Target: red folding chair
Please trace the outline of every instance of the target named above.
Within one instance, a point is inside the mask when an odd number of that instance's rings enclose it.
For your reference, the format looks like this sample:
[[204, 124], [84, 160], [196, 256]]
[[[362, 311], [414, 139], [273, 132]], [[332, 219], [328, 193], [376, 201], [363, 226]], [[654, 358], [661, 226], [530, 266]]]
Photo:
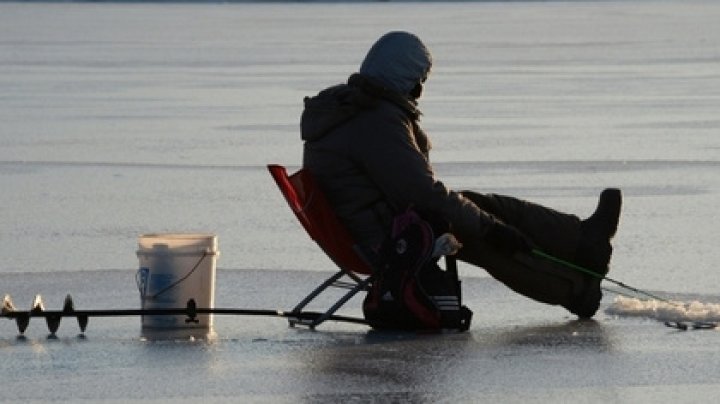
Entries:
[[[339, 220], [310, 172], [304, 168], [291, 175], [287, 174], [286, 168], [280, 165], [270, 164], [268, 169], [294, 214], [310, 236], [334, 262], [339, 270], [317, 287], [291, 311], [298, 315], [289, 319], [290, 325], [300, 324], [308, 326], [312, 329], [331, 317], [339, 308], [360, 291], [367, 290], [372, 280], [373, 269], [354, 242], [350, 234]], [[341, 287], [349, 290], [326, 311], [317, 316], [303, 316], [303, 310], [308, 304], [329, 287]], [[343, 277], [349, 278], [349, 281], [341, 281]]]

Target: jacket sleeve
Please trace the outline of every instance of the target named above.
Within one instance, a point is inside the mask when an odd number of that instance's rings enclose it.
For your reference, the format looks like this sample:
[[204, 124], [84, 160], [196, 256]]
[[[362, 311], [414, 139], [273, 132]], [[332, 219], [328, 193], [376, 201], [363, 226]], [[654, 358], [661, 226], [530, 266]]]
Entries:
[[352, 155], [385, 196], [390, 203], [398, 209], [414, 206], [421, 210], [435, 212], [452, 224], [454, 230], [461, 239], [468, 237], [482, 238], [495, 219], [458, 193], [447, 189], [443, 183], [435, 179], [434, 174], [429, 162], [416, 143], [411, 120], [402, 112], [393, 108], [379, 108], [367, 113], [373, 115], [363, 118], [362, 138], [354, 139]]

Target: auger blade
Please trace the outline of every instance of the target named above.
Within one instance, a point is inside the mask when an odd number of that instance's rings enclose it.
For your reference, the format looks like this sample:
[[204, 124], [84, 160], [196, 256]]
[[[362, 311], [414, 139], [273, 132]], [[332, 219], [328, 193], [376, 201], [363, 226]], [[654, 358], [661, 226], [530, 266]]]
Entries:
[[37, 294], [33, 300], [30, 311], [32, 313], [41, 313], [45, 310], [41, 295]]
[[24, 333], [29, 325], [30, 315], [33, 314], [42, 313], [44, 310], [44, 306], [41, 295], [37, 294], [34, 298], [29, 312], [20, 313], [16, 319], [18, 330], [20, 334], [24, 334]]
[[4, 297], [2, 307], [0, 310], [2, 315], [5, 315], [12, 312], [16, 311], [16, 308], [13, 303], [10, 295], [7, 293]]
[[[68, 294], [65, 299], [63, 307], [63, 312], [67, 314], [71, 314], [75, 313], [74, 303], [72, 298], [70, 294]], [[81, 333], [85, 332], [88, 322], [88, 316], [83, 314], [76, 316]]]
[[28, 313], [24, 312], [25, 313], [19, 313], [19, 314], [16, 318], [16, 326], [17, 324], [19, 334], [24, 334], [29, 324], [30, 317]]
[[65, 299], [64, 301], [63, 308], [63, 312], [66, 313], [74, 313], [75, 309], [74, 308], [74, 303], [70, 294], [68, 294]]
[[79, 328], [80, 326], [81, 333], [84, 333], [86, 329], [88, 323], [88, 319], [89, 319], [88, 315], [78, 315], [77, 317]]
[[61, 319], [61, 316], [58, 314], [54, 314], [52, 315], [48, 315], [45, 317], [47, 326], [51, 336], [54, 336], [59, 327]]
[[[0, 309], [3, 316], [5, 316], [18, 311], [13, 303], [10, 294], [5, 294], [3, 301], [2, 308]], [[25, 313], [20, 313], [15, 319], [19, 334], [23, 334], [27, 328], [29, 324], [29, 314]]]
[[[56, 332], [59, 327], [61, 316], [59, 315], [51, 315], [49, 314], [45, 316], [46, 323], [51, 336], [54, 336]], [[30, 314], [40, 314], [44, 312], [45, 308], [41, 295], [37, 294], [33, 300], [30, 311]]]

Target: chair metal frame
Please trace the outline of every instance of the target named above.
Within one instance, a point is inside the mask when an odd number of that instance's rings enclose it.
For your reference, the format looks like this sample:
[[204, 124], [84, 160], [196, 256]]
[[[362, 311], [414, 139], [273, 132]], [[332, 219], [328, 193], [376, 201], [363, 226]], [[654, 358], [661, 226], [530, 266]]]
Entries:
[[[267, 167], [289, 206], [310, 237], [318, 244], [325, 253], [338, 267], [338, 271], [324, 281], [297, 304], [292, 311], [298, 317], [289, 317], [289, 326], [303, 325], [313, 329], [328, 319], [349, 300], [358, 293], [368, 289], [372, 282], [374, 270], [368, 258], [356, 244], [347, 230], [334, 213], [332, 208], [310, 171], [302, 168], [289, 176], [285, 166], [270, 163]], [[348, 289], [330, 308], [316, 316], [303, 316], [305, 307], [330, 287], [336, 287]], [[362, 320], [357, 322], [366, 323]]]

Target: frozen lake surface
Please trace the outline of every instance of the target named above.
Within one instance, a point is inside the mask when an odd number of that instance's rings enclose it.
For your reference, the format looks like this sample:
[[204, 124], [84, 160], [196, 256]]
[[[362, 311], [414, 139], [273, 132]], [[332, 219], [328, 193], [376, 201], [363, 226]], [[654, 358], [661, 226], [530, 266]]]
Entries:
[[[64, 319], [55, 339], [49, 339], [42, 320], [32, 319], [24, 339], [16, 339], [13, 323], [1, 321], [0, 350], [3, 356], [0, 402], [47, 402], [59, 399], [74, 402], [188, 402], [378, 402], [564, 402], [568, 401], [645, 403], [668, 402], [704, 402], [720, 392], [717, 364], [720, 359], [717, 331], [681, 332], [651, 320], [616, 317], [600, 313], [595, 321], [579, 322], [562, 309], [541, 305], [507, 291], [503, 286], [488, 278], [469, 278], [464, 282], [466, 303], [475, 311], [471, 331], [460, 334], [431, 335], [369, 332], [365, 326], [328, 322], [315, 331], [288, 327], [283, 318], [215, 316], [215, 338], [211, 340], [149, 340], [142, 338], [139, 318], [91, 319], [85, 336], [80, 339], [75, 321]], [[4, 275], [4, 287], [16, 291], [15, 304], [28, 307], [34, 293], [43, 293], [47, 307], [59, 308], [65, 293], [72, 292], [77, 308], [134, 308], [140, 303], [130, 275], [121, 271], [90, 271], [59, 274], [54, 280], [40, 273]], [[268, 271], [236, 270], [218, 272], [217, 307], [290, 308], [326, 275], [304, 271]], [[352, 300], [344, 314], [359, 316], [359, 300]], [[678, 296], [685, 299], [716, 300], [713, 296]]]
[[[66, 293], [72, 293], [79, 308], [138, 308], [139, 299], [134, 280], [138, 235], [150, 232], [211, 232], [220, 240], [217, 306], [288, 309], [333, 266], [298, 226], [264, 168], [270, 162], [297, 168], [301, 155], [298, 125], [303, 97], [343, 80], [357, 69], [371, 43], [387, 30], [404, 29], [417, 33], [434, 53], [434, 68], [421, 103], [424, 126], [434, 142], [432, 155], [439, 177], [452, 188], [511, 194], [586, 217], [594, 209], [600, 190], [610, 186], [623, 188], [625, 200], [610, 276], [681, 302], [720, 303], [718, 207], [720, 203], [720, 4], [709, 1], [631, 1], [627, 2], [559, 2], [171, 4], [0, 3], [0, 255], [0, 289], [23, 308], [40, 292], [49, 308], [59, 308]], [[331, 324], [316, 332], [288, 328], [282, 319], [216, 317], [217, 338], [211, 341], [147, 341], [140, 337], [139, 319], [91, 320], [86, 338], [76, 338], [77, 329], [64, 320], [57, 339], [48, 339], [42, 322], [32, 321], [26, 339], [17, 339], [12, 322], [0, 321], [0, 401], [175, 402], [323, 402], [564, 401], [613, 402], [704, 401], [720, 393], [716, 331], [684, 333], [665, 328], [647, 307], [626, 305], [589, 323], [577, 323], [561, 309], [535, 303], [513, 294], [478, 269], [461, 265], [467, 304], [476, 312], [472, 329], [466, 334], [433, 336], [375, 334], [357, 325]], [[615, 295], [607, 292], [602, 309], [613, 306]], [[353, 300], [346, 311], [359, 316], [359, 302]]]

